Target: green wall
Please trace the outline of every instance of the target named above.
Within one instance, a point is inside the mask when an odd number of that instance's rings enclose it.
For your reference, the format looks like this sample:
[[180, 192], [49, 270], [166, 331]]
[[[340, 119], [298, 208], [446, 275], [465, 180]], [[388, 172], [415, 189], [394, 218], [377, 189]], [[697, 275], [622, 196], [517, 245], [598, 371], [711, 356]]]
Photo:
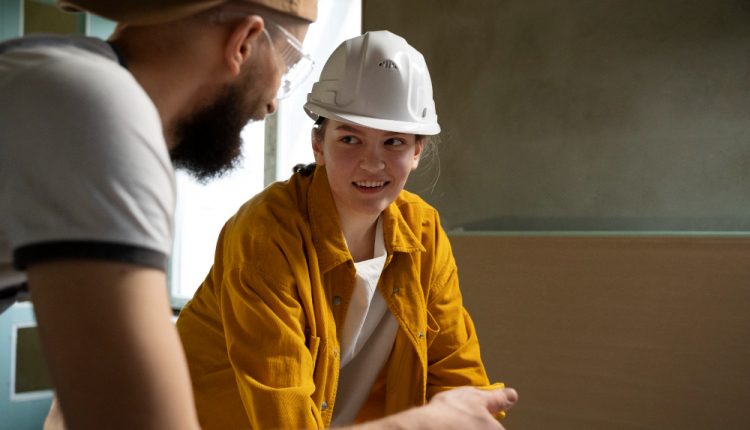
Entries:
[[410, 178], [409, 187], [437, 206], [448, 228], [474, 230], [597, 230], [750, 231], [750, 24], [750, 2], [743, 0], [475, 0], [464, 2], [441, 0], [365, 0], [364, 30], [388, 29], [403, 36], [425, 55], [432, 75], [439, 119], [443, 129], [439, 180], [433, 189], [435, 169], [425, 169]]
[[20, 36], [24, 34], [41, 33], [68, 34], [78, 34], [106, 38], [111, 34], [115, 27], [115, 23], [91, 14], [77, 13], [68, 13], [58, 10], [53, 0], [0, 0], [0, 40], [8, 39]]

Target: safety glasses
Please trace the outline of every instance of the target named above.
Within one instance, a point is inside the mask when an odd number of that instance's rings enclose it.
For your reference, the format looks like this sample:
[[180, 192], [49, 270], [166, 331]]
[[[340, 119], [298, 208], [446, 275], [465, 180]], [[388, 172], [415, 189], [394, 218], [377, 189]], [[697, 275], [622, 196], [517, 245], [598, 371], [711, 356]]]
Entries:
[[264, 32], [274, 50], [276, 51], [283, 61], [285, 69], [281, 78], [280, 85], [277, 95], [277, 99], [282, 99], [286, 97], [306, 80], [313, 70], [314, 62], [310, 56], [304, 52], [301, 42], [294, 36], [282, 27], [271, 20], [265, 19]]

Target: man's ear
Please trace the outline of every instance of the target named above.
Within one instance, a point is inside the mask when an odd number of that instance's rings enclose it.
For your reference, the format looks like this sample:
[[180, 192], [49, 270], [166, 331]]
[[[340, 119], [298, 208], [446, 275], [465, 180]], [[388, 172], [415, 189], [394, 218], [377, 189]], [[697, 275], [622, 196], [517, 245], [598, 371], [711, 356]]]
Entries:
[[224, 55], [225, 61], [232, 75], [235, 76], [239, 74], [242, 66], [251, 56], [253, 44], [259, 37], [263, 37], [263, 32], [265, 23], [262, 17], [258, 15], [248, 15], [239, 20], [232, 23], [230, 28], [230, 32], [226, 41]]

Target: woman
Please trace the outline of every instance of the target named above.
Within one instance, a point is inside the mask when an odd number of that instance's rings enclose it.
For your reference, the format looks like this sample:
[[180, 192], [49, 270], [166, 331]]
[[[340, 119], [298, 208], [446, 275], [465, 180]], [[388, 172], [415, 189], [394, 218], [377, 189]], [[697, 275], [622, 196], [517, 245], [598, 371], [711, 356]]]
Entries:
[[327, 62], [304, 107], [315, 123], [311, 138], [316, 164], [297, 168], [290, 180], [272, 185], [245, 204], [225, 226], [219, 238], [214, 266], [190, 303], [183, 309], [177, 324], [186, 349], [201, 423], [204, 428], [322, 428], [373, 419], [426, 403], [435, 394], [459, 386], [489, 387], [473, 325], [462, 305], [455, 262], [437, 212], [417, 196], [403, 189], [410, 172], [416, 169], [430, 138], [439, 132], [429, 73], [422, 55], [396, 34], [374, 31], [342, 43]]

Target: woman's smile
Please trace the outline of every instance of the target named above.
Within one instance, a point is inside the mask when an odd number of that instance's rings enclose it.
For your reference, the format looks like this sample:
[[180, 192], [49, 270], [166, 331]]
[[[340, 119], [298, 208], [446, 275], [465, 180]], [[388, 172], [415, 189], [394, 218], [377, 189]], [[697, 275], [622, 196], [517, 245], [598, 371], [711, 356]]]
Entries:
[[363, 193], [369, 194], [373, 194], [377, 193], [381, 191], [390, 184], [390, 181], [356, 181], [351, 183], [357, 190]]

